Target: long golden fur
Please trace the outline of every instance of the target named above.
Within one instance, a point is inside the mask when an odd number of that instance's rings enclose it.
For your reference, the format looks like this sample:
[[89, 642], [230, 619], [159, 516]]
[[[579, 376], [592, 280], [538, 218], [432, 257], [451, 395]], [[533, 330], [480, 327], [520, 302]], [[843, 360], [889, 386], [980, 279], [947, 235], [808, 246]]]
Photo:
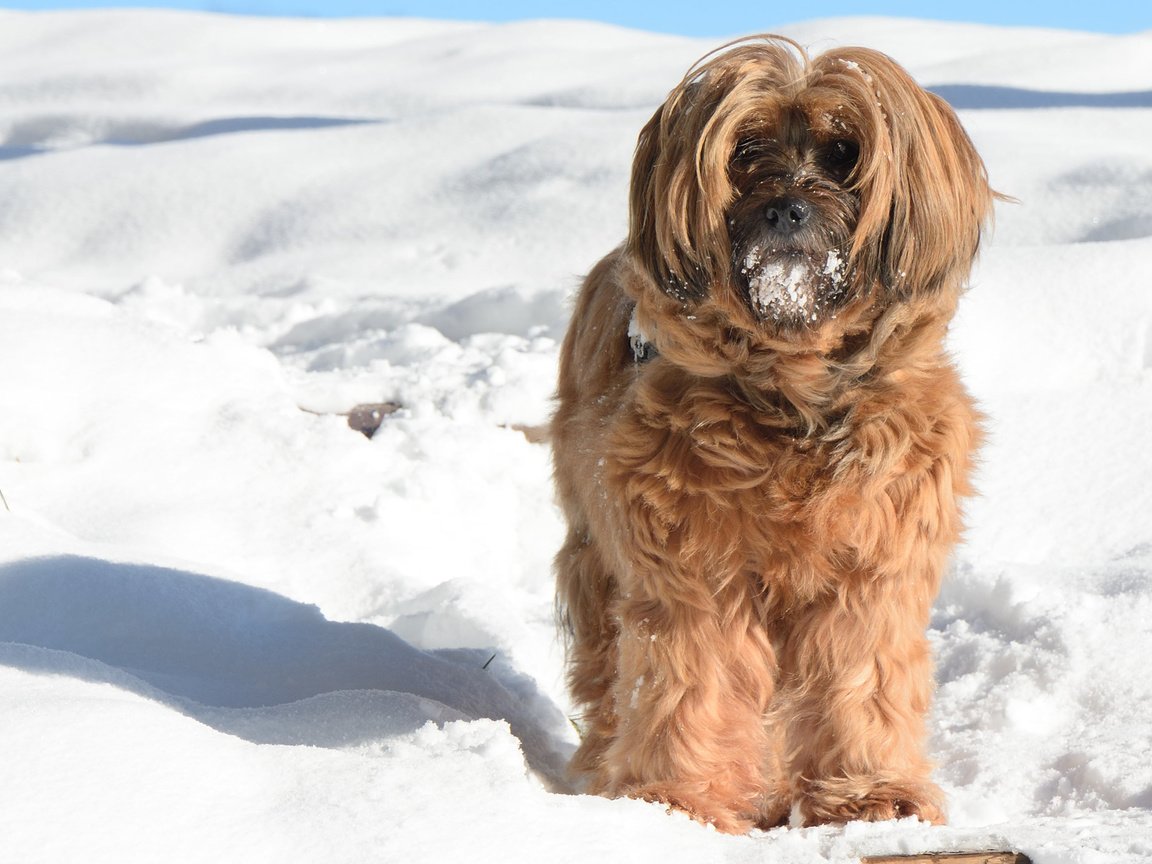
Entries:
[[558, 495], [568, 522], [567, 541], [557, 557], [558, 606], [569, 641], [569, 685], [584, 714], [583, 740], [572, 762], [592, 793], [660, 801], [731, 833], [786, 823], [793, 809], [804, 824], [913, 815], [942, 823], [945, 809], [922, 748], [933, 677], [925, 630], [942, 571], [960, 529], [957, 499], [965, 494], [978, 430], [976, 413], [942, 344], [994, 199], [981, 161], [952, 111], [884, 54], [855, 47], [810, 57], [791, 40], [765, 36], [727, 45], [692, 68], [640, 134], [633, 170], [628, 240], [596, 266], [583, 284], [562, 350], [553, 438]]

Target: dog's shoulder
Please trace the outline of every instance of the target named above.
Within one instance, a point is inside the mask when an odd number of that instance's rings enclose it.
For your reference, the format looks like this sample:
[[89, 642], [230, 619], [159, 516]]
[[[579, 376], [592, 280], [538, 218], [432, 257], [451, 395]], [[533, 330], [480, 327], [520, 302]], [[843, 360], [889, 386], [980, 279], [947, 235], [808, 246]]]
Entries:
[[562, 404], [568, 399], [578, 400], [593, 399], [610, 388], [621, 371], [635, 363], [629, 332], [634, 303], [629, 292], [629, 283], [639, 277], [623, 249], [616, 249], [598, 262], [584, 279], [576, 296], [569, 325], [561, 349], [560, 358], [559, 397]]

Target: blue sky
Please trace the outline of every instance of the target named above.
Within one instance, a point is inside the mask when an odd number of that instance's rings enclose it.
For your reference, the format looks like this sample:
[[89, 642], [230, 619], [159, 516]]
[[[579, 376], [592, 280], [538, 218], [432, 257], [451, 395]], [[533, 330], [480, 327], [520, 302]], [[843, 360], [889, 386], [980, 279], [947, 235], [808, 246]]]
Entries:
[[35, 2], [0, 2], [0, 8], [33, 9], [123, 7], [162, 7], [263, 15], [346, 16], [412, 16], [496, 21], [546, 17], [587, 18], [651, 30], [700, 36], [725, 36], [754, 31], [809, 18], [848, 15], [889, 15], [983, 22], [995, 24], [1058, 27], [1114, 33], [1125, 33], [1152, 29], [1152, 4], [1145, 0], [1010, 2], [990, 0], [950, 0], [935, 3], [907, 0], [835, 0], [790, 4], [758, 2], [719, 2], [715, 0], [636, 2], [622, 0], [555, 0], [551, 2], [494, 2], [467, 2], [463, 0], [247, 0], [147, 0]]

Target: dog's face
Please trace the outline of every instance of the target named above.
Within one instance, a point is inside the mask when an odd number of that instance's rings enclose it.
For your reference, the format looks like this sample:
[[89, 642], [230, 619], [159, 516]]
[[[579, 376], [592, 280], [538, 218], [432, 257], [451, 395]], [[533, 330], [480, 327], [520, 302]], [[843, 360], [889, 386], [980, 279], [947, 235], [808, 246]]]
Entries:
[[949, 106], [922, 89], [890, 57], [865, 49], [841, 49], [810, 60], [798, 45], [777, 38], [745, 40], [702, 60], [673, 92], [641, 133], [632, 178], [629, 249], [665, 295], [693, 311], [710, 310], [730, 332], [803, 342], [813, 333], [825, 338], [845, 310], [857, 307], [881, 308], [898, 301], [957, 293], [967, 276], [992, 199], [983, 164]]
[[785, 329], [802, 327], [833, 315], [853, 296], [853, 280], [848, 265], [861, 202], [851, 183], [860, 155], [860, 144], [841, 129], [815, 127], [800, 110], [790, 110], [763, 127], [749, 130], [737, 144], [730, 163], [730, 179], [736, 196], [727, 209], [732, 281], [754, 314]]

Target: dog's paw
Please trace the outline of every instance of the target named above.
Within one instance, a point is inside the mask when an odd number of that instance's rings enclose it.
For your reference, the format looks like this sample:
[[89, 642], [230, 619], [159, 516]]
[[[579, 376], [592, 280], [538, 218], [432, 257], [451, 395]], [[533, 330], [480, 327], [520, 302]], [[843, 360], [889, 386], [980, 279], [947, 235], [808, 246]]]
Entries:
[[922, 821], [940, 825], [946, 823], [942, 792], [936, 785], [928, 781], [912, 782], [873, 781], [845, 778], [809, 784], [800, 802], [800, 811], [805, 825], [859, 821], [882, 821], [916, 816]]
[[664, 805], [671, 812], [682, 812], [696, 821], [713, 827], [718, 831], [731, 834], [745, 834], [758, 825], [758, 815], [752, 812], [744, 812], [707, 795], [695, 793], [675, 784], [647, 784], [628, 789], [624, 794], [630, 797]]
[[758, 814], [756, 820], [756, 828], [765, 831], [789, 825], [792, 808], [792, 794], [787, 780], [780, 776], [764, 792], [758, 801]]

